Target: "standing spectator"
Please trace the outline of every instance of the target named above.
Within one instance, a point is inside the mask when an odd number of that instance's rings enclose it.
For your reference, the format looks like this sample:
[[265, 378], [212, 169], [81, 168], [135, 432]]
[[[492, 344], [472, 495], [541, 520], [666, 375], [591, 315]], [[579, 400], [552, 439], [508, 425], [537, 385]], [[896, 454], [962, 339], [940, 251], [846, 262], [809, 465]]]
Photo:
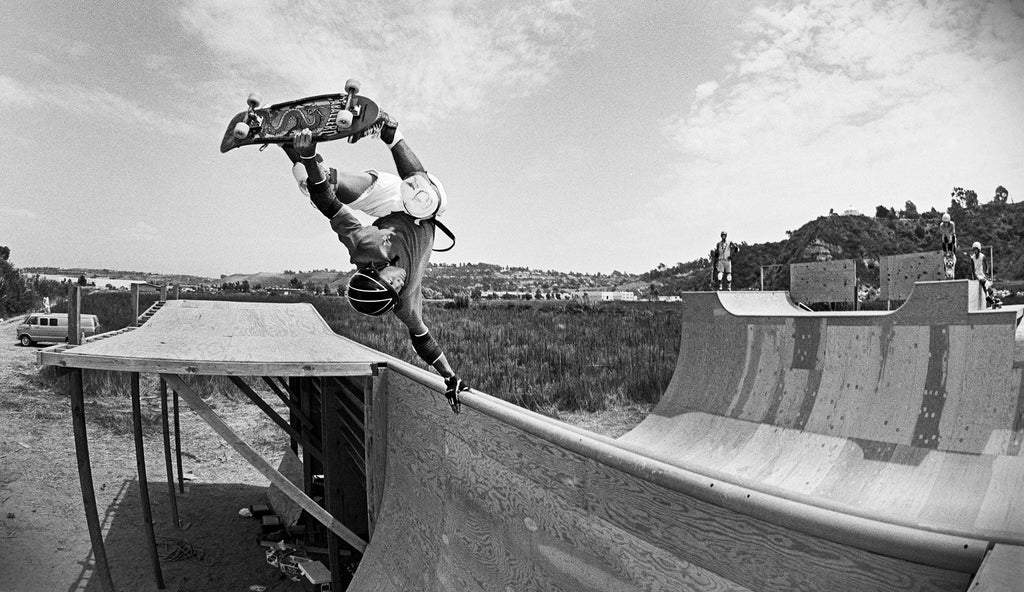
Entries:
[[1001, 302], [992, 294], [992, 282], [988, 277], [991, 273], [989, 261], [981, 251], [981, 244], [977, 241], [972, 244], [971, 251], [969, 256], [971, 260], [974, 279], [978, 280], [986, 299], [986, 303], [994, 308], [1000, 308]]
[[721, 231], [721, 241], [716, 244], [714, 251], [715, 266], [717, 274], [717, 290], [731, 290], [732, 276], [731, 262], [732, 256], [738, 252], [739, 248], [735, 243], [728, 241], [726, 231]]

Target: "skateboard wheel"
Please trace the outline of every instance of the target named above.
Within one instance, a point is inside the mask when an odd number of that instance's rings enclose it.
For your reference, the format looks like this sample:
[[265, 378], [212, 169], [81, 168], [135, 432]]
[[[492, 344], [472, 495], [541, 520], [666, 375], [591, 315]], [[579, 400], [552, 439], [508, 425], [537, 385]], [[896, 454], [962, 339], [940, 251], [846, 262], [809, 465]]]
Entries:
[[258, 108], [262, 103], [262, 97], [258, 92], [253, 92], [249, 94], [247, 100], [247, 104], [253, 109]]
[[235, 126], [232, 134], [235, 139], [241, 140], [245, 139], [248, 135], [250, 130], [250, 126], [244, 122], [238, 122]]
[[337, 115], [336, 118], [336, 122], [338, 129], [346, 129], [350, 128], [353, 122], [353, 116], [352, 112], [346, 109], [342, 109]]
[[360, 89], [360, 81], [353, 79], [348, 79], [345, 84], [345, 90], [348, 94], [349, 92], [353, 93], [358, 93]]

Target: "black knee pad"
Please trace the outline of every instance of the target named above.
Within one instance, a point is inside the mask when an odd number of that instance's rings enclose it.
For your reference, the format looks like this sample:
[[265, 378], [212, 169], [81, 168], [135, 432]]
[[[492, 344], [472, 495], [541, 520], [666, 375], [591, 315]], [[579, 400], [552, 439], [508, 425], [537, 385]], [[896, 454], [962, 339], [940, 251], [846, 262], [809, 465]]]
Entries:
[[421, 335], [417, 335], [410, 333], [410, 338], [415, 351], [428, 364], [433, 365], [443, 355], [443, 351], [439, 345], [428, 331]]

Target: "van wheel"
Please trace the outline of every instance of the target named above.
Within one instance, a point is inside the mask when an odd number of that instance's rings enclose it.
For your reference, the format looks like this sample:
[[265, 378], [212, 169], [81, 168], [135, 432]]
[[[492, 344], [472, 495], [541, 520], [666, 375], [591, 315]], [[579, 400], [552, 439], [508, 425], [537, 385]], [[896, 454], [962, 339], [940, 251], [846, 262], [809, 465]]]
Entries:
[[33, 342], [31, 338], [27, 335], [22, 335], [20, 338], [20, 342], [22, 346], [27, 347], [33, 345]]

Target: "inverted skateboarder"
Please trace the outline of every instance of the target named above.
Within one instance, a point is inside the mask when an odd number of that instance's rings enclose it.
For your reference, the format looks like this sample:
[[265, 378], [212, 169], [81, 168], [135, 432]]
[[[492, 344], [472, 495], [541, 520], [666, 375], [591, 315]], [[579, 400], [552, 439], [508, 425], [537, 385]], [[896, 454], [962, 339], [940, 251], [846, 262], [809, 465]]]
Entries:
[[[458, 393], [468, 388], [458, 376], [423, 320], [421, 286], [434, 243], [435, 217], [446, 209], [447, 198], [440, 181], [426, 170], [397, 129], [397, 121], [382, 112], [377, 124], [362, 137], [379, 137], [389, 148], [400, 176], [381, 171], [343, 172], [326, 168], [308, 129], [299, 132], [290, 148], [298, 161], [293, 169], [300, 186], [320, 212], [329, 219], [332, 227], [349, 252], [350, 260], [357, 268], [347, 286], [346, 295], [353, 308], [363, 314], [377, 316], [392, 312], [408, 327], [412, 345], [418, 356], [445, 378], [446, 397], [454, 413], [459, 413], [461, 408]], [[357, 209], [377, 218], [371, 226], [364, 226], [354, 215], [351, 209]]]

